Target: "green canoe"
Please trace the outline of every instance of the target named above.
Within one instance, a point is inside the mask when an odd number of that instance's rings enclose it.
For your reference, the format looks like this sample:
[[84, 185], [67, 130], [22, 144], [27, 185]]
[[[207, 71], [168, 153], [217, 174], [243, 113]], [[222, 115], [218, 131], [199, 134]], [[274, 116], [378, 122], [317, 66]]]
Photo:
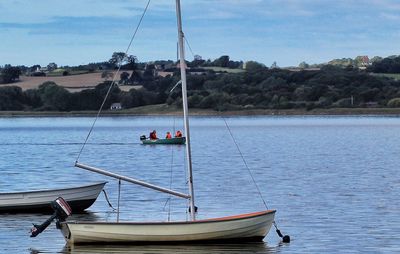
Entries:
[[165, 139], [158, 139], [154, 140], [146, 139], [141, 139], [142, 143], [145, 144], [185, 144], [186, 140], [186, 138], [184, 137], [173, 137], [175, 138]]

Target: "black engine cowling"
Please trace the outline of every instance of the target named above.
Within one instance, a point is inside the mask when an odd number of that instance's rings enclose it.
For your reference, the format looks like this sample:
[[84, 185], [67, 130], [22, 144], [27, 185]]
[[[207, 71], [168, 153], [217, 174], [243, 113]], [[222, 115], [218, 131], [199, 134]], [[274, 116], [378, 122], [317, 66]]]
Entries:
[[33, 228], [31, 230], [31, 237], [35, 237], [46, 229], [51, 223], [54, 219], [56, 219], [58, 223], [66, 220], [66, 218], [70, 216], [72, 214], [72, 210], [68, 203], [61, 197], [60, 197], [55, 200], [51, 202], [51, 207], [53, 208], [54, 212], [52, 216], [43, 223], [40, 225], [33, 224]]

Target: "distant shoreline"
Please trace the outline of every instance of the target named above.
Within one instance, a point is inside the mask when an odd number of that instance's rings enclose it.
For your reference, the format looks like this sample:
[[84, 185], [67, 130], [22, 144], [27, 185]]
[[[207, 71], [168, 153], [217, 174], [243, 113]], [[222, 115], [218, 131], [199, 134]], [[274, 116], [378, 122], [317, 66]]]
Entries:
[[[275, 115], [280, 116], [297, 116], [316, 115], [320, 116], [327, 115], [400, 115], [400, 108], [335, 108], [331, 109], [315, 109], [311, 110], [299, 109], [278, 110], [268, 109], [254, 109], [231, 111], [222, 111], [220, 112], [212, 110], [198, 109], [189, 109], [189, 114], [193, 116], [261, 116]], [[142, 107], [132, 109], [109, 111], [111, 110], [105, 110], [100, 114], [103, 116], [165, 116], [182, 115], [182, 111], [174, 109], [167, 109], [163, 106], [155, 105]], [[49, 111], [0, 111], [0, 117], [81, 117], [96, 116], [97, 111], [73, 111], [69, 112]]]

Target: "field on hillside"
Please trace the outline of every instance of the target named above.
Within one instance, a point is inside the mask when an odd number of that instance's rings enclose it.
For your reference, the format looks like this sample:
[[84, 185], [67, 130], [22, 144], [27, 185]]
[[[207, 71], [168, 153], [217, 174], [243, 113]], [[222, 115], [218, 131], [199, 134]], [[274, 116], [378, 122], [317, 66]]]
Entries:
[[[43, 77], [27, 76], [20, 76], [20, 81], [8, 85], [20, 86], [24, 90], [35, 88], [47, 81], [53, 81], [58, 85], [64, 87], [71, 92], [76, 92], [80, 91], [84, 89], [88, 89], [93, 88], [100, 83], [104, 82], [106, 79], [102, 78], [100, 71], [95, 73], [90, 73], [77, 75], [61, 76], [47, 76]], [[141, 86], [120, 86], [120, 90], [127, 91], [133, 88], [138, 88]]]
[[396, 80], [400, 80], [400, 74], [396, 73], [372, 73], [372, 75], [379, 76], [387, 77], [392, 78]]
[[245, 70], [241, 69], [235, 69], [220, 67], [200, 67], [202, 68], [208, 70], [206, 69], [212, 70], [216, 72], [221, 72], [234, 73], [238, 73], [245, 72]]

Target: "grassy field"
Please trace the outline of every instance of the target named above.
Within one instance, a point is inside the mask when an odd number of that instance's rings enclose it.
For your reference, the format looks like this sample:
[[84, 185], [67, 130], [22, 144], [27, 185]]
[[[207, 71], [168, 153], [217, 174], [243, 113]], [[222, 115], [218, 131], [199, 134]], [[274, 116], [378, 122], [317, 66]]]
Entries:
[[208, 70], [212, 70], [216, 72], [223, 72], [234, 73], [238, 73], [245, 72], [245, 70], [241, 69], [235, 69], [220, 67], [201, 67], [204, 69]]
[[396, 80], [400, 80], [400, 74], [396, 73], [371, 73], [371, 75], [378, 76], [386, 77], [395, 79]]
[[[71, 92], [77, 92], [86, 89], [93, 88], [100, 83], [105, 82], [105, 79], [101, 77], [101, 73], [99, 72], [89, 73], [85, 70], [86, 74], [82, 74], [82, 71], [73, 72], [73, 75], [63, 76], [62, 75], [46, 76], [42, 77], [42, 76], [37, 77], [35, 76], [20, 76], [20, 81], [10, 84], [11, 85], [20, 87], [24, 90], [36, 88], [43, 83], [49, 81], [53, 81], [58, 85], [64, 87]], [[138, 86], [121, 86], [121, 90], [127, 91], [133, 88], [138, 88]], [[63, 72], [57, 72], [62, 73]]]
[[63, 76], [63, 72], [66, 71], [68, 71], [68, 74], [71, 75], [78, 75], [92, 73], [86, 70], [74, 71], [70, 71], [63, 69], [57, 69], [53, 71], [45, 74], [47, 75], [45, 76], [50, 77], [54, 77]]
[[[216, 116], [220, 115], [229, 116], [263, 115], [301, 116], [306, 115], [400, 115], [400, 108], [344, 108], [322, 109], [307, 110], [303, 109], [277, 110], [267, 109], [237, 110], [239, 111], [226, 111], [220, 112], [209, 109], [193, 109], [192, 107], [189, 111], [190, 115]], [[104, 109], [101, 115], [106, 116], [125, 116], [130, 115], [134, 116], [149, 115], [176, 115], [181, 116], [183, 113], [180, 107], [165, 105], [167, 104], [160, 104], [156, 105], [151, 105], [133, 108], [131, 109], [115, 110], [113, 111]], [[0, 117], [9, 117], [28, 116], [32, 117], [55, 116], [95, 116], [98, 111], [83, 111], [61, 112], [56, 112], [50, 111], [46, 112], [30, 111], [0, 111]]]
[[21, 87], [24, 90], [35, 88], [47, 81], [54, 81], [57, 85], [65, 87], [69, 89], [69, 90], [80, 89], [92, 88], [105, 80], [101, 77], [101, 73], [91, 73], [89, 74], [76, 75], [64, 76], [46, 76], [42, 77], [28, 76], [21, 76], [20, 81], [12, 84], [13, 85]]

